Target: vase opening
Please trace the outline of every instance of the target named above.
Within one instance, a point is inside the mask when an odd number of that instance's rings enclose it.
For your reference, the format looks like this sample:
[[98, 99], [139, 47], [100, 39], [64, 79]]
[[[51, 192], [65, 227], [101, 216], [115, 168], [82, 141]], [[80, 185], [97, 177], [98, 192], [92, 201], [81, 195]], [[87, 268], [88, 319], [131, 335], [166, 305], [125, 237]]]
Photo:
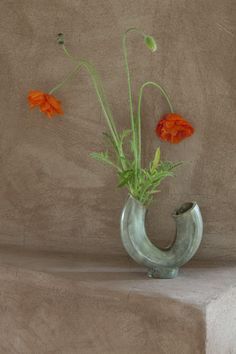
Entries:
[[174, 215], [177, 216], [179, 216], [185, 214], [185, 213], [190, 211], [195, 207], [196, 203], [194, 202], [188, 202], [183, 204], [182, 204], [180, 208], [177, 209]]

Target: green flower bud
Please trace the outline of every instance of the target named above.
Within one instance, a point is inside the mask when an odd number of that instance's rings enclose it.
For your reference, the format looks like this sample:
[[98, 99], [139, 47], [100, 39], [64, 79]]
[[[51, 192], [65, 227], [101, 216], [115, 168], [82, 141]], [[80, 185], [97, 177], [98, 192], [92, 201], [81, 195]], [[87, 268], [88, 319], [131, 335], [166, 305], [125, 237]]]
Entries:
[[155, 154], [151, 167], [151, 171], [154, 172], [157, 168], [159, 164], [161, 156], [161, 154], [160, 147], [158, 147], [155, 153]]
[[145, 36], [144, 41], [147, 47], [153, 52], [155, 52], [157, 49], [157, 45], [155, 39], [151, 36]]
[[63, 45], [64, 43], [64, 34], [63, 33], [59, 33], [57, 36], [57, 40], [58, 44]]

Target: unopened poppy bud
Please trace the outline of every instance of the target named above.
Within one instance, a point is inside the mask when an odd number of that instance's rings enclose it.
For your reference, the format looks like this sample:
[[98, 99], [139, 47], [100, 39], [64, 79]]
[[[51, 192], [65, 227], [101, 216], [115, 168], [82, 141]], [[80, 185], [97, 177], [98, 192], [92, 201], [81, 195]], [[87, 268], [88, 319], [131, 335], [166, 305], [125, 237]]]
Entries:
[[154, 171], [156, 170], [159, 164], [161, 156], [160, 147], [158, 147], [155, 153], [155, 155], [151, 166], [151, 170]]
[[157, 45], [155, 39], [151, 36], [145, 36], [144, 41], [147, 47], [153, 52], [155, 52], [157, 49]]
[[57, 36], [57, 40], [58, 44], [63, 45], [64, 43], [64, 34], [63, 33], [59, 33]]

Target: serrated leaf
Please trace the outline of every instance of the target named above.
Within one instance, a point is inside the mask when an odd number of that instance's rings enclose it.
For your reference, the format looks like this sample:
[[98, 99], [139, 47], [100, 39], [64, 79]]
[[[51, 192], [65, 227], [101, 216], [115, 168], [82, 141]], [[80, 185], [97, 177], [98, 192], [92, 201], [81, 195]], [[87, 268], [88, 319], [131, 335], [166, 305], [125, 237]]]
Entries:
[[132, 132], [132, 130], [130, 129], [125, 129], [127, 130], [123, 130], [120, 134], [120, 138], [123, 143], [123, 141], [124, 139], [129, 136]]
[[124, 170], [126, 171], [119, 172], [119, 182], [118, 187], [122, 187], [128, 184], [128, 183], [133, 181], [134, 173], [134, 171], [132, 170]]
[[90, 153], [90, 157], [91, 157], [96, 160], [110, 165], [113, 165], [112, 161], [110, 160], [109, 155], [107, 151], [103, 152], [94, 152]]

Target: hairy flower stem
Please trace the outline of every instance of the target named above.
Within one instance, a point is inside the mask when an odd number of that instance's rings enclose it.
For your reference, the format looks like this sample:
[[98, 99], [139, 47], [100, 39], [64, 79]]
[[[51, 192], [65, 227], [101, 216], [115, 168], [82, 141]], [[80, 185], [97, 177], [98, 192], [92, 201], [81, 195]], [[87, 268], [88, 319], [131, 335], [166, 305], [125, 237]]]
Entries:
[[133, 151], [135, 163], [135, 171], [136, 183], [137, 185], [138, 171], [138, 148], [137, 133], [135, 125], [134, 112], [133, 106], [132, 89], [131, 79], [128, 61], [127, 40], [127, 34], [132, 31], [137, 32], [143, 36], [144, 38], [146, 34], [142, 31], [136, 28], [130, 28], [123, 34], [122, 43], [124, 57], [125, 67], [127, 77], [128, 85], [128, 92], [130, 111], [130, 116], [132, 133], [133, 143]]
[[74, 70], [69, 73], [70, 74], [66, 76], [66, 78], [53, 88], [49, 91], [49, 94], [53, 94], [56, 91], [64, 86], [64, 84], [66, 84], [75, 74], [79, 72], [82, 67], [83, 67], [81, 63], [79, 63], [75, 68]]
[[153, 86], [158, 89], [165, 98], [169, 106], [171, 113], [173, 113], [174, 112], [173, 107], [171, 103], [170, 99], [167, 93], [161, 85], [155, 82], [150, 81], [146, 81], [141, 87], [139, 92], [138, 105], [138, 115], [137, 132], [138, 138], [137, 136], [138, 142], [137, 146], [138, 145], [137, 149], [138, 153], [138, 168], [141, 168], [141, 106], [143, 94], [143, 91], [146, 86]]
[[68, 56], [77, 64], [74, 70], [60, 83], [48, 92], [51, 94], [62, 87], [68, 81], [78, 72], [79, 72], [81, 68], [85, 68], [89, 74], [92, 80], [93, 85], [103, 112], [107, 123], [111, 133], [111, 135], [119, 157], [121, 167], [125, 170], [126, 166], [123, 150], [121, 145], [120, 138], [118, 133], [109, 107], [105, 97], [104, 92], [100, 79], [96, 70], [92, 64], [85, 60], [78, 61], [71, 56], [65, 46], [63, 44], [63, 49], [67, 56]]
[[76, 63], [79, 61], [71, 55], [63, 43], [62, 47], [66, 55], [72, 60]]

